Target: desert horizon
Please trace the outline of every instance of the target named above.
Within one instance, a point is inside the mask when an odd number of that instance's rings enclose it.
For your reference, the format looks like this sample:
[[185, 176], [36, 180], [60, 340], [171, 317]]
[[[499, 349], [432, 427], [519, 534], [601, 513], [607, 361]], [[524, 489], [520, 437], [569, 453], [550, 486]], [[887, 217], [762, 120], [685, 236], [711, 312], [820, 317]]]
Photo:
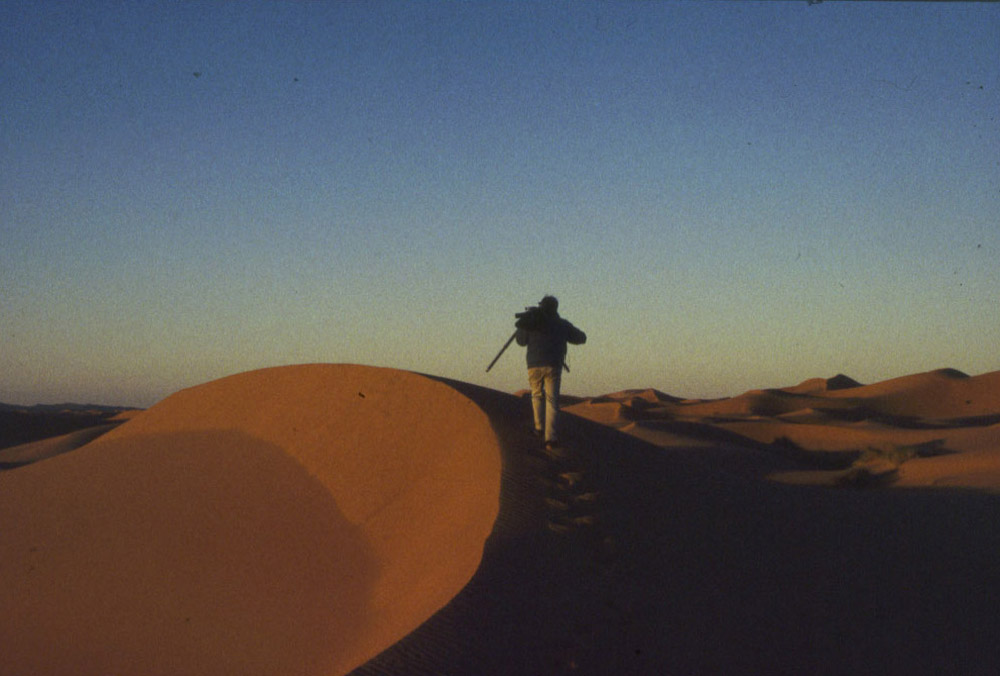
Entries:
[[[0, 638], [10, 674], [294, 673], [299, 674], [523, 674], [989, 673], [997, 655], [1000, 512], [1000, 371], [970, 376], [949, 367], [863, 385], [842, 374], [713, 400], [684, 399], [650, 388], [564, 399], [560, 453], [547, 456], [531, 433], [526, 392], [505, 393], [473, 384], [390, 368], [344, 364], [304, 364], [242, 372], [177, 392], [146, 410], [72, 407], [61, 412], [4, 410], [0, 470]], [[13, 416], [75, 416], [80, 427], [14, 445]]]

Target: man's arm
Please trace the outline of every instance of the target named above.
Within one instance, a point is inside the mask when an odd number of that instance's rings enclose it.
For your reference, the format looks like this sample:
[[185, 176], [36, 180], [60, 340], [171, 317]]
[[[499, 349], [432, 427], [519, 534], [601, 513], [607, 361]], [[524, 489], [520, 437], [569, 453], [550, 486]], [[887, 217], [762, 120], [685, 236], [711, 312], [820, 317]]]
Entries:
[[586, 334], [567, 321], [567, 342], [577, 345], [586, 343]]

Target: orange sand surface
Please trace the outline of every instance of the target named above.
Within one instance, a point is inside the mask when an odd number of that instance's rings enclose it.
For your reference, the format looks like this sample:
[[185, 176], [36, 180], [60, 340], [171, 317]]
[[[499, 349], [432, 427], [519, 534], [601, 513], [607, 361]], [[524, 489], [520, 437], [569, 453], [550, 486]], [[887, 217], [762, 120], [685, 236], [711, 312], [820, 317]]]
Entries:
[[948, 368], [865, 385], [841, 375], [714, 400], [686, 400], [649, 388], [564, 400], [559, 457], [544, 454], [531, 431], [528, 397], [408, 372], [344, 365], [312, 365], [252, 371], [180, 392], [115, 428], [6, 448], [12, 468], [0, 473], [0, 674], [353, 674], [357, 676], [468, 674], [995, 674], [1000, 655], [1000, 371], [971, 377]]
[[123, 425], [72, 452], [0, 474], [0, 645], [4, 646], [0, 673], [18, 674], [333, 674], [346, 672], [404, 636], [451, 599], [475, 572], [497, 512], [500, 475], [499, 447], [488, 419], [471, 401], [439, 382], [407, 372], [348, 366], [303, 366], [269, 369], [234, 376], [177, 393]]
[[884, 475], [885, 482], [900, 486], [956, 486], [1000, 492], [1000, 371], [971, 377], [949, 368], [863, 386], [842, 375], [828, 380], [817, 378], [786, 388], [750, 391], [740, 396], [716, 400], [679, 400], [654, 390], [621, 392], [576, 402], [565, 409], [583, 417], [610, 425], [659, 446], [710, 445], [704, 456], [732, 455], [732, 448], [745, 448], [738, 455], [744, 465], [754, 451], [770, 456], [781, 453], [829, 471], [801, 470], [774, 473], [770, 478], [781, 481], [821, 484], [850, 480], [858, 476]]

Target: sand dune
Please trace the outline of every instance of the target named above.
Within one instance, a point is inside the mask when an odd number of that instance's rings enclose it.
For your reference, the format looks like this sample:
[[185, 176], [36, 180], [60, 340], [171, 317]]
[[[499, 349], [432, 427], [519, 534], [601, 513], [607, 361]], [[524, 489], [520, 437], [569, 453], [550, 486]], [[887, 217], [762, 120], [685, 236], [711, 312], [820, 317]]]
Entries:
[[[1000, 628], [1000, 572], [992, 551], [1000, 542], [1000, 508], [987, 455], [1000, 453], [1000, 442], [992, 426], [940, 428], [930, 431], [971, 450], [961, 485], [987, 491], [898, 489], [885, 482], [834, 481], [847, 470], [826, 470], [826, 452], [754, 440], [715, 421], [742, 417], [747, 424], [782, 425], [780, 411], [795, 411], [795, 406], [772, 406], [779, 416], [768, 419], [746, 401], [788, 400], [788, 392], [758, 390], [743, 396], [744, 401], [702, 402], [640, 396], [631, 390], [569, 403], [565, 428], [569, 458], [557, 463], [538, 457], [523, 424], [530, 416], [527, 401], [456, 383], [490, 415], [502, 443], [506, 463], [500, 515], [478, 573], [452, 603], [413, 633], [355, 673], [360, 674], [878, 674], [993, 673], [1000, 650], [992, 635]], [[859, 425], [851, 420], [867, 398], [863, 394], [810, 411], [810, 426], [826, 421], [831, 439]], [[579, 490], [554, 488], [550, 473], [568, 470], [582, 477]], [[814, 407], [834, 391], [824, 379], [802, 401]], [[965, 456], [961, 452], [926, 458], [898, 458], [903, 468]], [[798, 471], [818, 486], [787, 485], [773, 479]], [[915, 428], [899, 428], [890, 448], [906, 447]], [[890, 431], [887, 422], [861, 424]], [[927, 471], [940, 479], [942, 467]], [[895, 393], [893, 385], [874, 394]], [[934, 373], [914, 381], [936, 380]]]
[[883, 414], [941, 419], [997, 415], [1000, 411], [1000, 371], [971, 377], [953, 369], [940, 370], [898, 378], [870, 385], [827, 393], [831, 399], [863, 399], [869, 408]]
[[496, 438], [485, 415], [469, 400], [443, 384], [410, 373], [361, 367], [305, 366], [271, 369], [239, 375], [180, 392], [113, 431], [72, 452], [0, 474], [0, 645], [4, 646], [1, 671], [12, 674], [342, 674], [404, 636], [453, 597], [475, 572], [498, 509], [500, 458]]
[[0, 645], [15, 645], [9, 673], [286, 673], [378, 675], [503, 674], [993, 674], [1000, 657], [1000, 565], [1000, 372], [969, 377], [946, 369], [863, 386], [843, 374], [706, 402], [640, 389], [566, 401], [563, 459], [545, 457], [531, 433], [529, 399], [468, 384], [385, 369], [328, 365], [285, 367], [235, 376], [179, 393], [77, 450], [0, 473]]
[[117, 426], [118, 422], [101, 425], [97, 425], [63, 435], [51, 437], [36, 441], [0, 449], [0, 469], [8, 469], [32, 463], [77, 449], [109, 431]]
[[[692, 442], [692, 434], [678, 436], [679, 422], [706, 424], [699, 436], [708, 444], [718, 446], [721, 440], [732, 446], [759, 450], [758, 444], [776, 445], [801, 461], [832, 471], [801, 470], [771, 478], [824, 485], [857, 473], [858, 467], [846, 467], [860, 459], [864, 468], [892, 469], [892, 480], [902, 486], [945, 485], [1000, 491], [1000, 483], [989, 479], [1000, 466], [1000, 371], [971, 377], [953, 369], [942, 369], [864, 385], [842, 374], [829, 379], [813, 378], [794, 386], [750, 391], [735, 397], [713, 400], [680, 400], [664, 395], [655, 398], [656, 404], [636, 398], [633, 390], [583, 400], [566, 407], [575, 414], [613, 426], [664, 448]], [[975, 473], [963, 469], [971, 451], [979, 454]], [[718, 435], [721, 429], [739, 436], [722, 440]]]
[[70, 404], [23, 406], [0, 403], [0, 449], [34, 442], [96, 426], [121, 422], [140, 411], [119, 407]]

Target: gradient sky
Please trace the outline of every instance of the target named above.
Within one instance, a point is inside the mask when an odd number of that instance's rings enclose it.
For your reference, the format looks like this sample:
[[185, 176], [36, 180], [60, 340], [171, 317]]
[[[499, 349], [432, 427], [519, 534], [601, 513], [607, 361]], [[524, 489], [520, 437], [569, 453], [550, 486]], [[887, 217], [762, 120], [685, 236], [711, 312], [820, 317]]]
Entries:
[[654, 387], [682, 397], [715, 397], [845, 373], [865, 383], [947, 366], [975, 374], [1000, 369], [1000, 272], [1000, 5], [984, 3], [614, 2], [5, 2], [0, 3], [0, 401], [19, 403], [74, 401], [147, 406], [178, 389], [247, 369], [302, 362], [352, 362], [417, 370], [511, 391], [526, 387], [523, 350], [512, 348], [488, 375], [483, 370], [512, 332], [513, 314], [550, 292], [560, 297], [562, 314], [588, 333], [588, 345], [570, 350], [564, 392], [595, 395], [632, 387]]

